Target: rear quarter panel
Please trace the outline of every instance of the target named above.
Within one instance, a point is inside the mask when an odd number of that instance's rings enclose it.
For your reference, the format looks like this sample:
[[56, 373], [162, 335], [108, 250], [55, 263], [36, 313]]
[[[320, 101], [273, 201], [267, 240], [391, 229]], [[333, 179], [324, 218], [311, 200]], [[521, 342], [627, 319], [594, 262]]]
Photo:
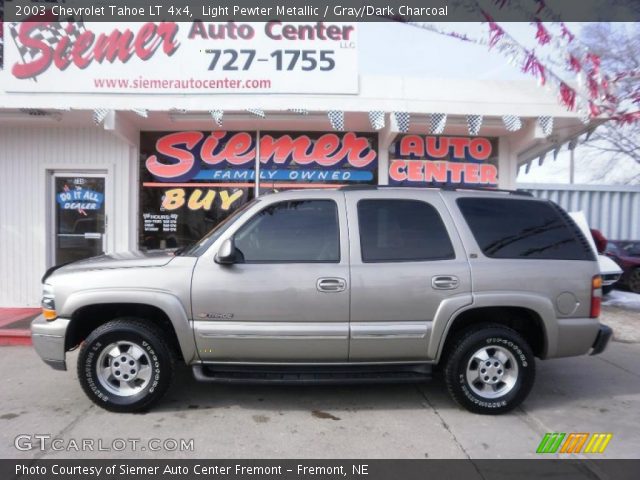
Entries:
[[[582, 344], [587, 343], [597, 334], [597, 320], [589, 319], [591, 304], [591, 282], [593, 276], [599, 274], [598, 261], [580, 260], [502, 259], [488, 257], [484, 255], [456, 204], [456, 198], [483, 196], [483, 193], [466, 194], [455, 192], [445, 192], [452, 217], [462, 238], [469, 256], [472, 282], [473, 306], [517, 306], [532, 309], [539, 315], [543, 322], [547, 339], [547, 350], [545, 356], [551, 357], [559, 355], [584, 353]], [[585, 339], [579, 339], [576, 345], [563, 345], [567, 340], [563, 334], [566, 325], [577, 324], [586, 319], [584, 327], [575, 330], [584, 332]]]

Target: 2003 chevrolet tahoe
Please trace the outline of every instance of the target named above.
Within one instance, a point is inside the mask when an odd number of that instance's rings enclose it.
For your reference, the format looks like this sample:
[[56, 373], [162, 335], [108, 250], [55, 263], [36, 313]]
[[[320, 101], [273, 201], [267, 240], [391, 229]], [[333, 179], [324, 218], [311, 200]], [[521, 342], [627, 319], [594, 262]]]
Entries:
[[40, 356], [55, 369], [66, 369], [65, 352], [80, 346], [78, 374], [82, 387], [91, 400], [110, 411], [128, 412], [146, 409], [158, 401], [171, 385], [177, 361], [190, 365], [197, 380], [224, 382], [367, 382], [424, 380], [437, 366], [453, 398], [466, 409], [480, 413], [504, 413], [521, 403], [534, 385], [535, 360], [602, 352], [612, 332], [598, 321], [602, 285], [595, 256], [583, 234], [563, 210], [552, 203], [515, 192], [489, 192], [459, 189], [406, 189], [350, 187], [335, 190], [282, 192], [263, 196], [243, 206], [194, 245], [175, 252], [137, 252], [101, 256], [51, 269], [44, 275], [43, 314], [32, 323], [33, 342]]

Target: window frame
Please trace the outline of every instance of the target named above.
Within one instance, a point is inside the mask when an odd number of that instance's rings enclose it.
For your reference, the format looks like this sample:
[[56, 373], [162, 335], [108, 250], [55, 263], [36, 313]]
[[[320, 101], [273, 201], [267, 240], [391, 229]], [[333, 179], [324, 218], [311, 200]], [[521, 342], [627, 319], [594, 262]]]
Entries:
[[294, 202], [331, 202], [335, 209], [335, 216], [337, 228], [337, 239], [338, 255], [336, 260], [307, 260], [303, 261], [299, 260], [268, 260], [248, 261], [236, 262], [241, 265], [298, 264], [338, 264], [342, 263], [342, 248], [341, 244], [342, 238], [342, 232], [340, 218], [340, 212], [338, 202], [332, 198], [301, 198], [299, 199], [292, 199], [282, 200], [267, 204], [248, 218], [230, 237], [233, 241], [235, 247], [236, 237], [251, 222], [257, 217], [263, 213], [267, 209], [283, 204]]
[[[356, 227], [358, 232], [360, 256], [360, 261], [364, 264], [377, 264], [400, 263], [418, 263], [435, 262], [451, 260], [456, 260], [457, 256], [456, 249], [451, 234], [439, 209], [433, 204], [424, 200], [413, 198], [407, 198], [369, 197], [358, 199], [356, 203], [356, 210], [357, 218]], [[426, 259], [399, 259], [377, 260], [367, 260], [364, 258], [363, 237], [360, 222], [360, 204], [367, 201], [382, 202], [412, 202], [421, 203], [426, 205], [434, 210], [441, 222], [441, 224], [447, 236], [451, 250], [451, 256], [441, 257], [437, 257]]]

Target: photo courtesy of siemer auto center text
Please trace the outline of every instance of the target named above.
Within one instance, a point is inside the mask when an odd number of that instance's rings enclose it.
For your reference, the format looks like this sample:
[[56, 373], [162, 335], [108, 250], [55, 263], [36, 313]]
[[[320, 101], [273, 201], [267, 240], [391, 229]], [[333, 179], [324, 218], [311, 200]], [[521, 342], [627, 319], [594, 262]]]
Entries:
[[0, 480], [340, 480], [508, 479], [635, 480], [640, 469], [640, 71], [640, 2], [625, 0], [0, 0]]

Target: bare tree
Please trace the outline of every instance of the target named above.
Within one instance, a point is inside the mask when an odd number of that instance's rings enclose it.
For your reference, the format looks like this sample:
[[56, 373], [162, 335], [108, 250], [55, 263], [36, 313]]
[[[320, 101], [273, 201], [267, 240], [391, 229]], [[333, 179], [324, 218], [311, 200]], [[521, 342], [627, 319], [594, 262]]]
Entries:
[[[618, 97], [623, 100], [620, 107], [629, 111], [640, 110], [640, 24], [628, 24], [595, 23], [585, 26], [582, 32], [582, 40], [593, 52], [600, 56], [602, 64], [602, 70], [621, 77], [617, 79], [613, 79]], [[609, 121], [596, 129], [589, 141], [583, 144], [589, 156], [597, 155], [607, 160], [608, 168], [612, 167], [620, 160], [631, 159], [640, 164], [640, 123], [622, 125], [613, 121]], [[630, 175], [628, 184], [638, 182], [638, 175]]]

